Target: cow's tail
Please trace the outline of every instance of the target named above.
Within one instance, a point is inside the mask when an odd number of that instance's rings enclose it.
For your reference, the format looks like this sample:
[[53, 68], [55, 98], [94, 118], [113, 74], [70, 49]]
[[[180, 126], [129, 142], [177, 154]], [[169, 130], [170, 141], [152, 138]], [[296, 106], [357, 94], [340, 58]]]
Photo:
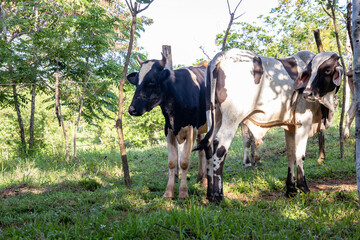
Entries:
[[[208, 129], [205, 136], [197, 145], [192, 151], [208, 150], [213, 139], [214, 138], [216, 121], [215, 116], [216, 116], [215, 109], [215, 95], [217, 78], [219, 66], [225, 52], [219, 52], [214, 58], [208, 65], [206, 71], [205, 77], [206, 97], [206, 111], [207, 125]], [[204, 151], [207, 152], [209, 151]]]

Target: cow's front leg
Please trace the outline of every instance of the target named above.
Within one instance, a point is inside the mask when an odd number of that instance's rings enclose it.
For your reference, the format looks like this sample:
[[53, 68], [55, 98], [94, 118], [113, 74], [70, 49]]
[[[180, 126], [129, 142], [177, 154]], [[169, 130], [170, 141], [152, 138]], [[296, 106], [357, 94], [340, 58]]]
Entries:
[[297, 184], [297, 188], [304, 192], [308, 192], [310, 191], [307, 185], [305, 177], [304, 166], [305, 155], [307, 142], [308, 138], [308, 134], [304, 134], [309, 132], [308, 128], [303, 130], [305, 131], [297, 131], [295, 136], [296, 152], [295, 150], [296, 156], [297, 176], [296, 182]]
[[177, 143], [175, 136], [171, 130], [170, 129], [167, 136], [168, 154], [168, 164], [169, 168], [168, 175], [168, 181], [167, 185], [166, 190], [163, 196], [164, 198], [168, 198], [170, 199], [174, 197], [175, 184], [175, 180], [177, 169], [178, 156]]
[[295, 133], [290, 131], [285, 130], [286, 148], [286, 153], [288, 161], [288, 172], [286, 182], [286, 197], [290, 197], [297, 193], [297, 190], [295, 186], [294, 169], [294, 165], [296, 160], [295, 153], [296, 149], [295, 140]]
[[194, 136], [193, 133], [194, 129], [193, 128], [189, 126], [186, 132], [186, 139], [184, 143], [183, 149], [181, 153], [180, 162], [181, 176], [181, 180], [179, 190], [179, 198], [186, 198], [190, 195], [188, 195], [187, 180], [187, 173], [189, 168], [190, 162], [190, 157], [193, 145], [194, 140]]

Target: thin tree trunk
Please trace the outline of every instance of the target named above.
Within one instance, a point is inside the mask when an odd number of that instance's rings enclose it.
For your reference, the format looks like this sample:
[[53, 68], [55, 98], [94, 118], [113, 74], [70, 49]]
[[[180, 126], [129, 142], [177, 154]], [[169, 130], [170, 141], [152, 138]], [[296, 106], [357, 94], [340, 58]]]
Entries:
[[[325, 138], [323, 130], [318, 133], [319, 154], [317, 162], [320, 163], [322, 163], [325, 159]], [[318, 29], [316, 30], [314, 30], [314, 36], [318, 51], [320, 54], [320, 52], [324, 52], [324, 50], [321, 39], [320, 34], [320, 30]]]
[[34, 118], [35, 113], [35, 109], [36, 91], [36, 85], [34, 84], [32, 84], [32, 92], [31, 109], [30, 121], [29, 132], [29, 152], [30, 154], [33, 149], [34, 143], [34, 126], [35, 116]]
[[84, 100], [86, 92], [86, 87], [88, 79], [88, 69], [90, 50], [86, 59], [86, 63], [84, 77], [84, 82], [83, 91], [80, 100], [80, 104], [78, 116], [74, 130], [74, 137], [73, 141], [74, 147], [74, 157], [76, 160], [77, 156], [77, 149], [76, 145], [77, 139], [77, 131], [79, 127], [81, 116], [83, 105]]
[[352, 16], [352, 27], [353, 25], [352, 34], [354, 51], [353, 64], [354, 71], [353, 76], [355, 91], [356, 110], [355, 117], [355, 127], [356, 151], [355, 149], [356, 155], [356, 163], [357, 183], [359, 202], [360, 204], [360, 0], [353, 0], [352, 3], [353, 7]]
[[132, 11], [132, 21], [130, 33], [130, 40], [125, 61], [124, 69], [122, 75], [122, 79], [121, 79], [119, 87], [118, 118], [116, 122], [116, 127], [117, 129], [119, 146], [122, 160], [122, 164], [124, 176], [124, 181], [126, 186], [129, 187], [131, 186], [131, 181], [130, 177], [128, 164], [126, 150], [124, 137], [122, 123], [123, 117], [124, 95], [124, 91], [123, 91], [125, 83], [130, 60], [131, 53], [134, 40], [135, 29], [137, 20], [136, 13], [137, 6], [137, 2], [135, 2], [134, 5], [135, 12]]
[[328, 2], [331, 7], [331, 14], [334, 26], [334, 30], [338, 49], [339, 54], [342, 66], [344, 71], [343, 78], [343, 91], [342, 106], [340, 119], [339, 128], [339, 132], [340, 138], [339, 136], [340, 146], [340, 157], [343, 162], [344, 159], [344, 141], [343, 126], [345, 111], [346, 105], [345, 107], [346, 101], [346, 87], [347, 83], [346, 74], [346, 67], [342, 53], [340, 40], [339, 37], [336, 18], [335, 11], [335, 0], [331, 1], [332, 0], [328, 0]]
[[26, 143], [24, 127], [22, 117], [18, 100], [17, 93], [16, 84], [14, 81], [12, 86], [13, 90], [13, 96], [14, 100], [15, 108], [17, 115], [18, 122], [20, 131], [19, 130], [21, 142], [22, 148], [22, 152], [26, 154], [27, 152], [27, 147]]
[[63, 120], [61, 109], [60, 99], [59, 90], [59, 73], [55, 73], [55, 109], [57, 117], [59, 122], [59, 126], [62, 126], [62, 128], [65, 142], [66, 158], [67, 163], [69, 160], [69, 146], [66, 131], [65, 126]]
[[234, 13], [231, 13], [230, 16], [230, 20], [227, 28], [225, 33], [222, 45], [222, 51], [225, 51], [226, 44], [227, 38], [233, 22], [234, 20]]

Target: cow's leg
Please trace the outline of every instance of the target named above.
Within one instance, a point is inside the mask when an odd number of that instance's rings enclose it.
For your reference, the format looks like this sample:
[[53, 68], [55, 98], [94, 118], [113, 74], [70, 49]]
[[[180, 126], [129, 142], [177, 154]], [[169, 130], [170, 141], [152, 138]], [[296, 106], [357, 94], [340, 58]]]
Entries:
[[181, 153], [180, 162], [181, 176], [181, 180], [179, 190], [179, 198], [186, 198], [190, 195], [188, 195], [187, 180], [187, 174], [190, 164], [190, 157], [193, 145], [194, 139], [194, 130], [192, 127], [188, 127], [188, 129], [186, 135], [186, 139], [184, 143], [183, 150]]
[[[295, 153], [296, 155], [297, 175], [297, 188], [304, 192], [308, 192], [310, 191], [307, 185], [305, 177], [304, 166], [305, 155], [308, 136], [309, 129], [303, 129], [305, 130], [303, 131], [296, 131], [295, 139], [296, 149]], [[305, 126], [300, 127], [305, 128]], [[311, 126], [310, 123], [309, 126]]]
[[252, 163], [259, 165], [261, 165], [262, 164], [260, 156], [258, 150], [258, 148], [257, 143], [256, 145], [254, 138], [252, 142], [251, 140], [251, 155]]
[[[207, 187], [207, 175], [206, 162], [205, 151], [203, 150], [199, 151], [198, 152], [199, 168], [197, 178], [197, 182], [199, 182], [201, 183], [203, 187]], [[204, 137], [203, 134], [198, 134], [197, 137], [197, 142], [200, 142], [203, 138]]]
[[[249, 128], [244, 124], [241, 124], [242, 132], [243, 143], [244, 151], [243, 164], [245, 167], [249, 167], [253, 164], [252, 163], [250, 160], [250, 149], [252, 146], [251, 144], [252, 140], [250, 134]], [[251, 152], [252, 154], [252, 149]]]
[[350, 135], [350, 131], [351, 125], [355, 117], [355, 99], [352, 99], [350, 106], [346, 114], [346, 120], [344, 134], [345, 139], [347, 139]]
[[286, 153], [288, 161], [288, 172], [286, 182], [286, 196], [289, 197], [297, 193], [297, 190], [295, 186], [294, 170], [295, 160], [296, 162], [295, 151], [296, 146], [295, 143], [295, 135], [293, 132], [285, 130], [286, 148]]
[[223, 198], [223, 169], [225, 158], [231, 143], [241, 120], [235, 119], [237, 118], [232, 118], [232, 119], [224, 117], [222, 120], [222, 124], [213, 142], [213, 183], [212, 192], [209, 200], [213, 200], [216, 202], [220, 202]]
[[176, 171], [177, 167], [178, 157], [177, 142], [175, 136], [171, 130], [170, 129], [167, 136], [168, 154], [168, 164], [169, 168], [168, 175], [168, 181], [165, 193], [164, 193], [163, 197], [168, 198], [173, 198], [174, 196]]

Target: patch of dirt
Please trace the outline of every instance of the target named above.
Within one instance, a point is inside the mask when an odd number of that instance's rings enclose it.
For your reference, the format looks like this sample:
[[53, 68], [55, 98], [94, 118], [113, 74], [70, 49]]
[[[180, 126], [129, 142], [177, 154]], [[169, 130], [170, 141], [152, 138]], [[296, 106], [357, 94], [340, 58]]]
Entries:
[[18, 184], [20, 185], [16, 185], [5, 188], [0, 190], [0, 198], [4, 198], [16, 196], [22, 194], [30, 194], [28, 193], [39, 194], [43, 193], [48, 190], [45, 188], [36, 188], [29, 186], [26, 184]]
[[[356, 177], [351, 178], [337, 179], [328, 179], [308, 180], [308, 186], [312, 192], [323, 191], [333, 192], [348, 191], [357, 190], [357, 186]], [[231, 191], [226, 191], [223, 195], [227, 198], [244, 202], [263, 200], [269, 201], [280, 198], [285, 196], [285, 192], [283, 191], [262, 192], [261, 195], [255, 197], [249, 196], [246, 194], [238, 194]]]
[[356, 177], [352, 177], [354, 178], [336, 179], [332, 179], [316, 180], [308, 181], [308, 185], [311, 191], [347, 191], [356, 190], [357, 186]]

